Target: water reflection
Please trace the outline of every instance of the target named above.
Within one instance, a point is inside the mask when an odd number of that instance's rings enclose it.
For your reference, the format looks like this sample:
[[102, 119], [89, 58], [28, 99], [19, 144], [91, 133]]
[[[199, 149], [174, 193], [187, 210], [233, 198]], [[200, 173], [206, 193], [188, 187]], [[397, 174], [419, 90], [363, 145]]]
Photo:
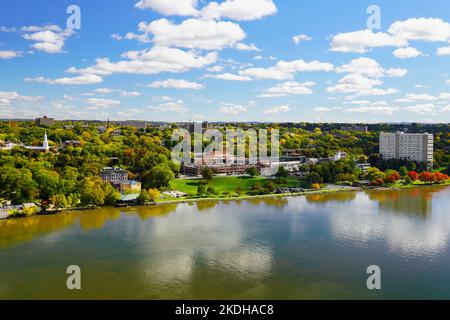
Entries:
[[303, 197], [274, 198], [231, 201], [206, 201], [197, 203], [127, 208], [112, 208], [14, 220], [0, 221], [0, 298], [74, 298], [60, 283], [66, 283], [61, 268], [75, 262], [83, 266], [84, 276], [91, 286], [84, 288], [80, 298], [110, 298], [185, 299], [200, 298], [235, 299], [337, 298], [341, 297], [362, 298], [373, 298], [360, 278], [365, 275], [367, 265], [376, 261], [386, 262], [382, 271], [400, 281], [396, 287], [383, 289], [383, 294], [395, 292], [394, 298], [404, 298], [411, 294], [422, 295], [407, 286], [417, 286], [418, 277], [431, 284], [437, 297], [450, 296], [448, 268], [450, 261], [450, 188], [422, 188], [400, 191], [345, 192], [334, 194], [317, 194]]
[[365, 194], [359, 193], [352, 205], [359, 210], [352, 210], [347, 207], [340, 207], [330, 218], [330, 225], [336, 237], [366, 247], [375, 242], [381, 242], [386, 243], [390, 250], [408, 256], [437, 256], [443, 251], [447, 249], [450, 236], [450, 217], [448, 206], [440, 201], [433, 209], [433, 195], [440, 193], [450, 196], [449, 188], [421, 188], [417, 189], [394, 191], [370, 191]]

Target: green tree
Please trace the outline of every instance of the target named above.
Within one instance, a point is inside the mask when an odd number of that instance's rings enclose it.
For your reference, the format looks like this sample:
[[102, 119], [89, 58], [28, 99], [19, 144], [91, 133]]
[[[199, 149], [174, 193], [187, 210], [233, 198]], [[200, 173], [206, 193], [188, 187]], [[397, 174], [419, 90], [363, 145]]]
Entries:
[[409, 172], [406, 166], [401, 166], [399, 169], [400, 176], [403, 178], [406, 178], [408, 176], [408, 172]]
[[148, 190], [149, 200], [155, 203], [161, 196], [161, 194], [159, 190], [154, 188]]
[[0, 168], [0, 197], [10, 200], [16, 204], [20, 204], [26, 202], [32, 201], [38, 196], [38, 192], [37, 183], [33, 180], [31, 171], [25, 168], [17, 169], [13, 167], [8, 166], [4, 166]]
[[201, 174], [204, 179], [208, 181], [212, 180], [212, 179], [214, 175], [214, 171], [210, 167], [206, 166], [201, 170]]
[[245, 173], [251, 176], [251, 177], [255, 177], [259, 175], [259, 173], [258, 168], [253, 166], [254, 167], [251, 167], [247, 169], [246, 169]]
[[145, 204], [149, 202], [150, 202], [150, 196], [147, 190], [146, 189], [142, 189], [137, 199], [140, 205], [141, 204]]
[[175, 175], [167, 164], [160, 164], [143, 174], [145, 175], [143, 177], [144, 186], [149, 187], [158, 188], [165, 188], [169, 187], [170, 181], [174, 179]]
[[103, 205], [105, 202], [105, 193], [103, 187], [102, 189], [103, 182], [100, 177], [89, 177], [85, 178], [82, 186], [81, 195], [81, 202], [85, 205]]

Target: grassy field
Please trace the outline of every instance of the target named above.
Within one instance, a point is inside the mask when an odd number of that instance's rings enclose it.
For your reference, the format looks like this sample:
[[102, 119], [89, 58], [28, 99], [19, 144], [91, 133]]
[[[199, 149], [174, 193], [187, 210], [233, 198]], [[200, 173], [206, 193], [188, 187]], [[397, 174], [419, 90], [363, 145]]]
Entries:
[[[251, 191], [251, 187], [257, 183], [259, 183], [263, 186], [270, 181], [274, 182], [274, 180], [263, 177], [230, 177], [215, 177], [208, 183], [207, 187], [212, 187], [219, 193], [227, 192], [234, 193], [236, 188], [240, 187], [242, 189], [243, 193], [247, 194]], [[198, 186], [202, 179], [176, 179], [171, 182], [171, 189], [187, 193], [191, 195], [196, 195]], [[299, 187], [299, 180], [296, 178], [287, 178], [286, 183], [282, 184], [273, 184], [277, 187]]]

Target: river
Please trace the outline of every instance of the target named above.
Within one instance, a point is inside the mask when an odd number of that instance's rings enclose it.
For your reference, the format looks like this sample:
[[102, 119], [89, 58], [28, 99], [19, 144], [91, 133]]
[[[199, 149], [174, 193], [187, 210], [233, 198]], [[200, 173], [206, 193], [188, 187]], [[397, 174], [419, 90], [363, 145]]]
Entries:
[[[104, 208], [96, 210], [0, 221], [0, 299], [432, 299], [450, 299], [450, 187], [424, 187], [415, 189], [325, 194], [296, 197], [238, 201], [205, 202], [129, 208]], [[66, 286], [66, 269], [70, 264], [81, 267], [81, 290], [68, 290]], [[381, 290], [368, 290], [366, 284], [368, 265], [378, 265], [381, 270]]]

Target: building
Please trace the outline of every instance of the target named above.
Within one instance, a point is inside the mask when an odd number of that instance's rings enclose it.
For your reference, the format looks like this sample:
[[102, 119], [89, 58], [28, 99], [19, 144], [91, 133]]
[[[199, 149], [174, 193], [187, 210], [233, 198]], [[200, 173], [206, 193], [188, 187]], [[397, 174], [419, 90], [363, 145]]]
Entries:
[[338, 161], [344, 159], [348, 158], [347, 157], [347, 153], [342, 151], [337, 151], [333, 157], [333, 161]]
[[344, 126], [340, 128], [342, 129], [340, 130], [345, 131], [354, 131], [366, 133], [368, 132], [368, 126]]
[[53, 126], [55, 121], [55, 119], [53, 118], [49, 118], [46, 116], [45, 116], [41, 118], [36, 118], [35, 120], [35, 124], [38, 126], [44, 126], [42, 125], [49, 126]]
[[41, 146], [25, 146], [26, 149], [36, 151], [49, 152], [49, 146], [48, 141], [47, 134], [46, 132], [44, 136], [43, 145]]
[[121, 193], [128, 194], [133, 194], [140, 193], [141, 189], [141, 182], [138, 182], [134, 180], [125, 180], [127, 181], [114, 182], [112, 183], [116, 189], [118, 189]]
[[128, 173], [127, 171], [117, 167], [106, 167], [101, 170], [100, 175], [103, 181], [105, 181], [113, 183], [124, 181], [128, 181]]
[[429, 165], [433, 165], [433, 149], [434, 139], [433, 134], [423, 133], [410, 133], [399, 132], [395, 133], [380, 133], [380, 154], [385, 159], [407, 159], [411, 161], [416, 161], [422, 163], [426, 163]]

